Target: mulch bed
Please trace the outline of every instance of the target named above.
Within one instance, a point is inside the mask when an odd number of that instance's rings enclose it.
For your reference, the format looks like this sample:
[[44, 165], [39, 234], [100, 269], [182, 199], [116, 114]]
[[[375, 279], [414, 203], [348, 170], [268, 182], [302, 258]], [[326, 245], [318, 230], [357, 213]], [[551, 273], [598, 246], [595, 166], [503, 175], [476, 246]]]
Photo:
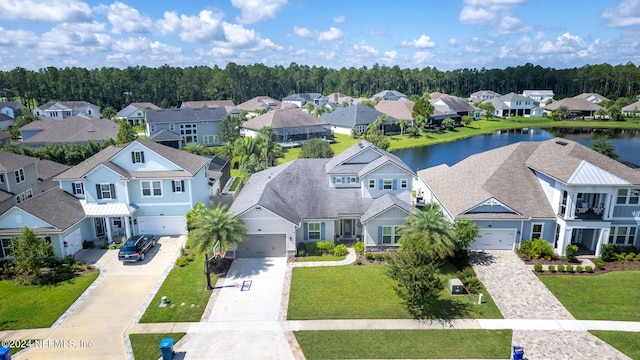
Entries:
[[[628, 261], [624, 261], [604, 262], [604, 269], [599, 270], [594, 268], [592, 273], [583, 272], [578, 274], [577, 272], [571, 273], [566, 271], [562, 272], [557, 271], [553, 272], [546, 270], [542, 272], [533, 271], [538, 275], [595, 275], [615, 271], [631, 271], [633, 270], [640, 271], [640, 261]], [[565, 257], [560, 257], [562, 258], [551, 260], [537, 259], [530, 260], [521, 258], [524, 263], [528, 265], [533, 265], [537, 263], [544, 265], [552, 265], [556, 267], [559, 265], [572, 265], [574, 269], [581, 264], [584, 270], [585, 265], [582, 263], [571, 263], [567, 261]], [[595, 263], [596, 257], [588, 258], [592, 263]]]

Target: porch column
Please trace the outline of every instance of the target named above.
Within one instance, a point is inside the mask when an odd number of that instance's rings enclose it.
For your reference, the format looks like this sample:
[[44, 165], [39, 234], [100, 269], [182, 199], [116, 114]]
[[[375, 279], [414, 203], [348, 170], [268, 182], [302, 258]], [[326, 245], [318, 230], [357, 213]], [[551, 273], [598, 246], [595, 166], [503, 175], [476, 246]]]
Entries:
[[107, 243], [112, 243], [112, 237], [111, 224], [110, 217], [105, 217], [105, 221], [106, 225], [105, 225], [107, 233]]
[[574, 199], [576, 195], [575, 193], [569, 192], [567, 194], [567, 201], [565, 211], [565, 219], [569, 218], [570, 219], [574, 219], [575, 217]]
[[595, 254], [596, 258], [601, 256], [601, 251], [602, 245], [606, 243], [609, 236], [610, 228], [603, 228], [605, 229], [600, 229], [600, 236], [599, 236], [595, 250]]
[[568, 227], [567, 227], [563, 230], [565, 231], [561, 230], [560, 235], [558, 241], [558, 246], [556, 250], [557, 252], [560, 256], [564, 256], [565, 255], [565, 251], [566, 245], [570, 243], [573, 229]]
[[128, 216], [126, 216], [122, 218], [124, 218], [125, 228], [125, 234], [127, 239], [131, 237], [131, 226], [129, 222], [130, 221], [130, 217]]

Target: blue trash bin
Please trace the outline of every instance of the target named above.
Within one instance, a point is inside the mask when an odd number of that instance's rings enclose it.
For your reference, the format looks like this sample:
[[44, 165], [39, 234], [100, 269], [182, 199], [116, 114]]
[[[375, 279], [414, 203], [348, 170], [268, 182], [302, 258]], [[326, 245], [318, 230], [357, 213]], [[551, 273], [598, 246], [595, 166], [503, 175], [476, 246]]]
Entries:
[[173, 356], [173, 347], [174, 339], [172, 338], [163, 338], [159, 344], [159, 348], [161, 352], [161, 356], [162, 360], [172, 360]]
[[0, 347], [0, 360], [11, 360], [11, 354], [10, 352], [11, 348], [9, 347]]
[[512, 346], [513, 350], [513, 360], [524, 360], [524, 348], [520, 346]]

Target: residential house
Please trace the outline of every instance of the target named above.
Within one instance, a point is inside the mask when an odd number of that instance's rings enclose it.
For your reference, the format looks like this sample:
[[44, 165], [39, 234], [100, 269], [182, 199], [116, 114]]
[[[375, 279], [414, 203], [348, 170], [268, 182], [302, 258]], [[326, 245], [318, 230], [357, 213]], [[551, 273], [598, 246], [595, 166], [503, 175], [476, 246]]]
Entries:
[[16, 114], [18, 110], [25, 109], [25, 107], [22, 103], [18, 102], [0, 102], [0, 130], [5, 130], [16, 123], [15, 119], [17, 114]]
[[347, 135], [351, 135], [353, 130], [363, 134], [367, 133], [368, 126], [373, 123], [381, 116], [387, 116], [384, 126], [385, 134], [389, 131], [394, 132], [399, 131], [399, 129], [394, 129], [398, 126], [394, 124], [397, 119], [389, 116], [375, 109], [365, 105], [359, 104], [350, 106], [337, 108], [332, 112], [322, 114], [319, 118], [328, 122], [331, 126], [333, 133], [338, 133]]
[[431, 100], [436, 100], [442, 98], [454, 97], [451, 95], [447, 94], [436, 91], [435, 91], [429, 94], [430, 101]]
[[470, 101], [475, 103], [476, 102], [483, 102], [483, 101], [501, 97], [501, 94], [495, 92], [490, 90], [480, 90], [475, 92], [470, 95]]
[[36, 108], [32, 111], [35, 116], [48, 118], [56, 120], [62, 120], [73, 116], [84, 115], [91, 118], [97, 119], [101, 119], [100, 108], [98, 106], [85, 101], [56, 101], [52, 102], [49, 102]]
[[148, 140], [163, 144], [164, 145], [178, 149], [182, 149], [183, 140], [181, 136], [175, 133], [165, 129], [160, 129], [148, 137]]
[[128, 105], [117, 113], [117, 118], [125, 120], [132, 126], [143, 125], [145, 120], [145, 111], [148, 109], [152, 109], [156, 110], [160, 108], [154, 104], [149, 102], [143, 102], [137, 103], [135, 102]]
[[235, 106], [232, 100], [206, 100], [202, 101], [186, 101], [182, 103], [180, 107], [183, 108], [199, 109], [204, 108], [220, 107], [223, 108], [234, 108]]
[[264, 111], [265, 110], [267, 111], [276, 109], [281, 107], [281, 102], [270, 97], [266, 96], [257, 96], [240, 104], [235, 107], [238, 109], [243, 110], [251, 112], [258, 110]]
[[253, 174], [230, 208], [245, 224], [248, 230], [246, 239], [237, 245], [236, 256], [241, 257], [272, 256], [295, 256], [298, 244], [321, 241], [348, 241], [363, 240], [367, 249], [397, 247], [400, 235], [399, 228], [411, 210], [411, 189], [415, 173], [397, 157], [372, 145], [366, 141], [362, 141], [331, 159], [299, 159]]
[[590, 102], [594, 103], [599, 104], [604, 101], [608, 101], [609, 99], [599, 94], [595, 93], [583, 93], [576, 96], [574, 97], [578, 98], [582, 98]]
[[146, 110], [146, 130], [147, 136], [153, 136], [157, 131], [164, 130], [178, 135], [182, 138], [181, 147], [190, 142], [194, 142], [206, 146], [220, 145], [221, 141], [219, 135], [221, 122], [227, 114], [227, 110], [223, 107], [210, 107], [194, 108], [185, 107], [177, 109]]
[[116, 138], [119, 127], [117, 123], [108, 119], [93, 119], [84, 115], [69, 117], [63, 120], [56, 120], [45, 118], [27, 124], [19, 129], [22, 137], [22, 144], [31, 147], [37, 147], [44, 146], [48, 144], [79, 144], [84, 145], [91, 141], [98, 142]]
[[350, 96], [337, 92], [338, 93], [334, 93], [327, 95], [328, 100], [332, 107], [340, 107], [344, 105], [345, 105], [349, 106], [354, 104], [354, 99]]
[[220, 195], [225, 186], [231, 177], [230, 174], [231, 161], [228, 159], [212, 155], [213, 156], [207, 156], [210, 160], [208, 169], [207, 174], [209, 190], [209, 195], [212, 196], [216, 195]]
[[555, 95], [553, 91], [554, 90], [524, 90], [522, 94], [522, 96], [527, 97], [534, 100], [541, 104], [544, 104], [549, 100], [553, 101]]
[[413, 122], [413, 115], [412, 115], [414, 103], [413, 101], [407, 101], [385, 100], [381, 100], [375, 105], [375, 109], [389, 116], [397, 119], [401, 119], [408, 120]]
[[11, 142], [11, 135], [4, 131], [0, 130], [0, 145], [5, 145]]
[[469, 116], [476, 120], [480, 119], [481, 114], [481, 110], [475, 107], [469, 103], [465, 100], [459, 97], [449, 96], [432, 99], [433, 100], [430, 101], [436, 111], [437, 110], [442, 114], [456, 114], [462, 116]]
[[501, 96], [499, 99], [495, 98], [488, 100], [486, 100], [494, 105], [495, 113], [494, 115], [503, 117], [512, 116], [522, 116], [527, 117], [534, 116], [536, 106], [533, 99], [511, 92], [511, 93]]
[[2, 151], [0, 151], [0, 194], [0, 214], [4, 212], [14, 205], [22, 202], [42, 192], [51, 188], [57, 187], [57, 183], [53, 181], [53, 177], [61, 173], [69, 168], [68, 166], [47, 160], [42, 160], [33, 157]]
[[330, 125], [326, 120], [315, 117], [297, 108], [281, 108], [265, 113], [247, 121], [242, 124], [241, 131], [245, 136], [256, 137], [260, 129], [267, 126], [271, 127], [276, 135], [277, 141], [284, 144], [289, 143], [296, 144], [314, 138], [321, 138], [330, 139], [332, 136]]
[[406, 101], [408, 100], [408, 96], [398, 91], [392, 90], [384, 90], [376, 94], [371, 97], [371, 100], [376, 101], [388, 100], [395, 101]]
[[624, 116], [631, 116], [635, 117], [640, 116], [640, 101], [637, 101], [633, 103], [622, 108], [621, 110]]
[[308, 103], [314, 104], [314, 107], [323, 107], [327, 105], [330, 100], [326, 97], [319, 93], [300, 93], [298, 94], [293, 94], [283, 98], [281, 103], [284, 105], [288, 105], [293, 106], [298, 108], [302, 108]]
[[453, 166], [441, 165], [419, 171], [419, 194], [428, 202], [437, 202], [448, 218], [456, 220], [471, 220], [480, 227], [480, 235], [472, 245], [472, 249], [517, 249], [523, 240], [543, 239], [549, 242], [558, 254], [564, 255], [567, 244], [576, 244], [600, 257], [602, 244], [629, 245], [640, 245], [637, 235], [640, 222], [640, 172], [570, 140], [557, 138], [541, 142], [521, 142], [471, 156]]
[[571, 117], [593, 117], [596, 111], [603, 108], [596, 103], [592, 102], [580, 97], [573, 97], [571, 98], [566, 98], [549, 104], [544, 106], [543, 108], [545, 112], [550, 113], [557, 110], [559, 107], [564, 106], [570, 109], [571, 113]]

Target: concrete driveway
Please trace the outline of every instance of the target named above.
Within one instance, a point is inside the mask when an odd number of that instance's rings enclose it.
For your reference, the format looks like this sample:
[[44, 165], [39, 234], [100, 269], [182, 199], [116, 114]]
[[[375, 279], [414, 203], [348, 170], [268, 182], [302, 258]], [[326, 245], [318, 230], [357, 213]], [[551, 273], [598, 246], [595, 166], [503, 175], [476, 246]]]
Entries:
[[[81, 251], [75, 258], [95, 264], [102, 269], [100, 277], [91, 287], [91, 291], [84, 294], [56, 324], [51, 330], [46, 338], [52, 345], [47, 348], [32, 348], [21, 353], [16, 359], [118, 359], [127, 358], [123, 338], [124, 331], [135, 318], [167, 271], [173, 263], [185, 238], [163, 237], [147, 254], [143, 262], [124, 264], [117, 260], [117, 251], [92, 249]], [[69, 346], [72, 341], [74, 346]]]
[[191, 326], [186, 337], [176, 347], [176, 351], [184, 353], [186, 359], [203, 359], [207, 358], [226, 359], [294, 359], [291, 349], [278, 318], [287, 265], [287, 258], [243, 258], [234, 260], [230, 270], [222, 285], [215, 290], [218, 294], [210, 314], [207, 320]]

